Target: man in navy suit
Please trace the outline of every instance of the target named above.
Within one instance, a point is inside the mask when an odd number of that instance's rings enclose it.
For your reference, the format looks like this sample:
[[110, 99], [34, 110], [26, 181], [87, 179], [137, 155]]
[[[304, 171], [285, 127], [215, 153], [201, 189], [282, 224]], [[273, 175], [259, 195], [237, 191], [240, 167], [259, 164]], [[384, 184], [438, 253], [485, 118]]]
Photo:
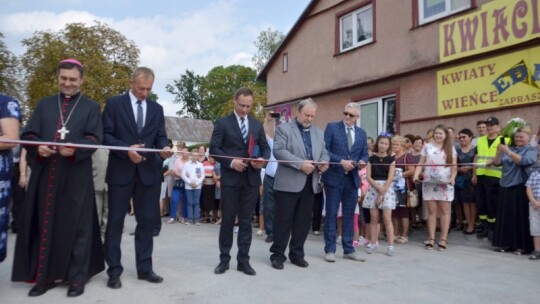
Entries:
[[[220, 262], [213, 272], [220, 275], [229, 269], [230, 253], [233, 241], [233, 226], [237, 215], [239, 222], [237, 265], [237, 270], [249, 275], [256, 275], [255, 270], [249, 265], [249, 253], [252, 237], [251, 217], [255, 209], [258, 198], [258, 193], [261, 182], [260, 170], [270, 155], [270, 151], [262, 124], [253, 117], [248, 115], [253, 103], [253, 92], [248, 88], [240, 88], [235, 93], [233, 102], [234, 112], [216, 121], [210, 144], [210, 154], [221, 164], [222, 218], [219, 235]], [[250, 162], [245, 158], [253, 158]]]
[[153, 230], [156, 220], [159, 216], [159, 198], [162, 179], [162, 161], [173, 154], [168, 144], [165, 129], [163, 108], [154, 101], [147, 99], [151, 92], [154, 79], [154, 73], [150, 68], [140, 67], [135, 69], [131, 77], [130, 84], [131, 89], [128, 93], [108, 98], [103, 114], [104, 144], [114, 146], [162, 149], [160, 153], [110, 150], [106, 179], [109, 191], [108, 199], [109, 205], [108, 223], [106, 233], [105, 247], [109, 278], [107, 286], [114, 289], [121, 288], [120, 276], [123, 271], [120, 246], [124, 220], [129, 207], [130, 198], [133, 198], [137, 225], [135, 231], [136, 264], [138, 279], [156, 283], [162, 282], [163, 278], [154, 273], [152, 268]]
[[330, 162], [339, 164], [332, 164], [328, 170], [323, 174], [322, 179], [326, 196], [326, 212], [324, 229], [325, 247], [325, 260], [329, 262], [335, 262], [336, 240], [336, 220], [337, 212], [340, 202], [342, 205], [342, 241], [344, 252], [344, 258], [359, 261], [366, 261], [352, 247], [354, 228], [353, 224], [354, 212], [357, 201], [360, 184], [358, 170], [364, 167], [368, 160], [367, 136], [364, 130], [356, 126], [356, 122], [359, 116], [359, 107], [357, 103], [350, 103], [345, 106], [343, 121], [329, 123], [325, 130], [325, 140], [326, 148], [330, 157]]

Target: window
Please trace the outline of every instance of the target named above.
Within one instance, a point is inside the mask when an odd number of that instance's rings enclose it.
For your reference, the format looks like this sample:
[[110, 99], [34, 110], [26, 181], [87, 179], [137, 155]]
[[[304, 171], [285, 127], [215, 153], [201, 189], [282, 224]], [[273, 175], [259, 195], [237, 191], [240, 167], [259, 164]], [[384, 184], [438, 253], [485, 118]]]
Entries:
[[288, 70], [288, 53], [286, 53], [284, 54], [283, 55], [282, 61], [283, 65], [283, 73], [287, 72]]
[[364, 45], [373, 41], [373, 11], [371, 4], [344, 15], [339, 18], [340, 30], [340, 50], [341, 52]]
[[360, 101], [359, 100], [360, 108], [360, 113], [359, 126], [363, 128], [366, 131], [367, 135], [375, 139], [382, 132], [396, 134], [396, 97], [394, 95]]
[[419, 23], [422, 24], [446, 17], [446, 16], [471, 8], [471, 0], [418, 0], [419, 16]]

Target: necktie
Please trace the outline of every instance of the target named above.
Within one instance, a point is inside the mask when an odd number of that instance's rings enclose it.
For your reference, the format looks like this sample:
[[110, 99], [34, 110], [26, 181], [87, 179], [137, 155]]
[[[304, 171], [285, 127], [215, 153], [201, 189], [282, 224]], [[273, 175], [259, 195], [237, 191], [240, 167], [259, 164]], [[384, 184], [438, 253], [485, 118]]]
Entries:
[[244, 143], [248, 142], [247, 141], [247, 129], [245, 123], [245, 117], [241, 117], [241, 131], [243, 138]]
[[138, 132], [140, 133], [143, 127], [143, 115], [142, 102], [139, 100], [137, 100], [137, 117], [136, 121], [137, 127]]
[[348, 127], [347, 130], [347, 135], [348, 149], [350, 150], [353, 144], [352, 131], [351, 132], [352, 128], [350, 127]]

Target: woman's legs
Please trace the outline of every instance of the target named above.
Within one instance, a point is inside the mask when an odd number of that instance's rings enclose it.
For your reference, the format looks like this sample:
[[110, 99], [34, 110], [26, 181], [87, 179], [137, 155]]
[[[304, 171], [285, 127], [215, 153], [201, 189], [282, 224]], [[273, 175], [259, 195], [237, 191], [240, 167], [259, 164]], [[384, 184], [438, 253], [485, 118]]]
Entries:
[[435, 235], [437, 216], [437, 206], [436, 201], [424, 201], [425, 204], [427, 204], [428, 216], [427, 220], [428, 236], [428, 242], [430, 242], [435, 239]]
[[377, 243], [378, 239], [379, 232], [377, 228], [378, 228], [379, 220], [379, 210], [376, 208], [371, 208], [370, 211], [370, 233], [369, 237], [371, 244], [375, 245]]
[[440, 240], [444, 242], [445, 242], [444, 246], [446, 246], [446, 242], [450, 225], [451, 217], [450, 210], [451, 206], [451, 202], [443, 201], [437, 201], [437, 208], [439, 212], [440, 216], [441, 225]]
[[394, 238], [394, 230], [392, 220], [392, 209], [384, 209], [382, 210], [383, 216], [383, 220], [386, 228], [387, 240], [388, 246], [393, 246]]

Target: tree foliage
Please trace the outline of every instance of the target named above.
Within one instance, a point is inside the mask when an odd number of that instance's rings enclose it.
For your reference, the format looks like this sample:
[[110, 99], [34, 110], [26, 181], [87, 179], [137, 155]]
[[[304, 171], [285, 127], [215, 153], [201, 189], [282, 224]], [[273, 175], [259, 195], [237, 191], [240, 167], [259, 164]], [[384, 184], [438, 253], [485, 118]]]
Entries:
[[103, 105], [107, 97], [125, 92], [129, 89], [129, 80], [131, 73], [138, 63], [140, 51], [133, 41], [129, 40], [119, 32], [110, 28], [105, 24], [96, 21], [91, 27], [81, 23], [74, 23], [66, 25], [65, 29], [58, 32], [46, 31], [38, 31], [30, 38], [22, 40], [22, 44], [27, 47], [27, 51], [22, 56], [22, 64], [26, 71], [27, 86], [26, 91], [31, 108], [34, 108], [40, 98], [58, 93], [56, 74], [57, 63], [66, 58], [75, 58], [83, 63], [85, 68], [84, 83], [82, 87], [82, 93]]
[[18, 59], [7, 47], [3, 40], [4, 36], [0, 31], [0, 92], [8, 95], [15, 98], [21, 102], [22, 102], [23, 98], [21, 91], [22, 87], [21, 78], [20, 68]]
[[179, 80], [175, 80], [173, 85], [167, 85], [167, 91], [176, 96], [174, 102], [182, 105], [182, 109], [177, 114], [182, 116], [186, 114], [194, 118], [214, 121], [218, 118], [228, 114], [232, 111], [232, 102], [235, 91], [241, 87], [247, 87], [252, 89], [255, 94], [255, 99], [252, 114], [261, 119], [264, 117], [263, 108], [266, 103], [266, 89], [264, 84], [255, 81], [256, 71], [249, 67], [238, 65], [232, 65], [227, 67], [219, 66], [215, 67], [208, 72], [206, 76], [200, 76], [189, 70], [180, 76]]
[[257, 47], [257, 51], [252, 58], [252, 62], [257, 72], [261, 71], [277, 49], [285, 37], [285, 36], [282, 32], [268, 28], [267, 30], [263, 31], [258, 35], [257, 40], [253, 43]]

